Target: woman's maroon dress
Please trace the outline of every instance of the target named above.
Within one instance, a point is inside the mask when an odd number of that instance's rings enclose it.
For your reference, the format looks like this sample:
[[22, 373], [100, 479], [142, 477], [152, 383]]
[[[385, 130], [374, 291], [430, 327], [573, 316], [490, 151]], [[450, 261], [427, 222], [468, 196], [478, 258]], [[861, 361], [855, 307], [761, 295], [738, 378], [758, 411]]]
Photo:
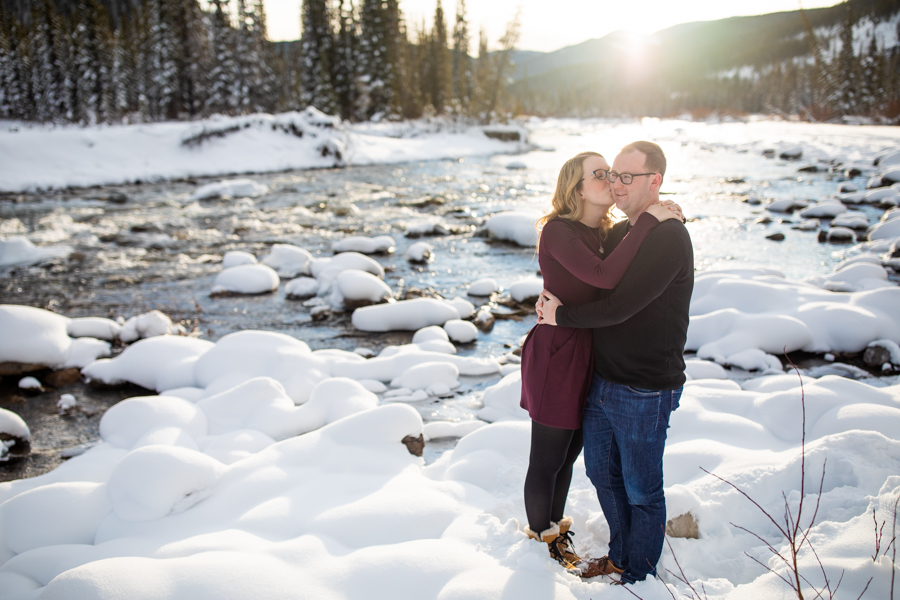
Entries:
[[[527, 410], [534, 421], [547, 426], [573, 430], [581, 427], [583, 407], [592, 376], [592, 330], [537, 324], [529, 333], [523, 346], [521, 358], [522, 376], [521, 406]], [[538, 256], [545, 288], [557, 296], [564, 305], [581, 305], [597, 300], [598, 288], [612, 289], [619, 283], [648, 233], [660, 221], [645, 212], [612, 253], [604, 261], [598, 230], [577, 221], [555, 218], [547, 222], [541, 233]]]

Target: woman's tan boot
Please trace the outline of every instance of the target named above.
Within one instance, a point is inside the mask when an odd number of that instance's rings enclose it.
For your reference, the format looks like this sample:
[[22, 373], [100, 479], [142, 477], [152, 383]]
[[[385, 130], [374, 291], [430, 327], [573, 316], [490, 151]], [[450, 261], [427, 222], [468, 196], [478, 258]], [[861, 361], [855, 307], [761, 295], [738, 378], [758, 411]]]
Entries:
[[525, 531], [526, 535], [530, 538], [547, 544], [550, 555], [569, 572], [580, 576], [581, 570], [565, 557], [560, 550], [560, 545], [557, 541], [561, 538], [567, 540], [567, 536], [561, 536], [559, 524], [553, 523], [550, 528], [538, 534], [526, 526]]
[[573, 521], [571, 517], [564, 517], [557, 525], [560, 533], [553, 543], [556, 544], [560, 554], [565, 557], [567, 561], [574, 565], [583, 559], [577, 555], [571, 540], [574, 533], [570, 531]]

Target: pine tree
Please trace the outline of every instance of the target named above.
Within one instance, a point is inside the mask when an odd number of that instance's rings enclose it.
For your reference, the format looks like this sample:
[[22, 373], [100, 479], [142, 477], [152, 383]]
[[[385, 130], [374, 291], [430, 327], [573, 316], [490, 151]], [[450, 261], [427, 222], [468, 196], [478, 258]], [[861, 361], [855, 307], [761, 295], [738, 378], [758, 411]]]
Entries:
[[464, 113], [468, 111], [472, 90], [472, 61], [468, 54], [470, 42], [466, 14], [465, 0], [458, 0], [456, 16], [453, 32], [452, 72], [453, 96], [457, 102], [458, 111]]
[[77, 112], [74, 116], [75, 120], [91, 124], [106, 121], [113, 108], [110, 80], [111, 65], [110, 28], [105, 9], [95, 0], [80, 0], [77, 6], [72, 40], [75, 89]]
[[351, 0], [348, 9], [344, 9], [343, 0], [337, 5], [338, 15], [338, 30], [335, 39], [335, 60], [332, 70], [332, 76], [339, 114], [344, 119], [352, 119], [356, 112], [356, 87], [355, 83], [356, 63], [356, 55], [358, 47], [358, 37], [353, 4]]
[[328, 114], [335, 114], [337, 107], [336, 95], [332, 81], [332, 65], [334, 61], [334, 33], [332, 28], [330, 11], [326, 0], [303, 0], [302, 13], [301, 54], [302, 67], [301, 76], [301, 104], [305, 106], [313, 106]]
[[205, 74], [209, 61], [209, 48], [207, 40], [207, 29], [204, 22], [204, 16], [196, 0], [166, 0], [167, 6], [164, 12], [170, 20], [171, 36], [174, 41], [175, 90], [171, 112], [182, 118], [186, 116], [194, 116], [202, 112], [206, 93], [205, 86]]
[[860, 90], [860, 109], [863, 114], [871, 115], [879, 112], [884, 103], [886, 92], [883, 79], [884, 75], [885, 62], [881, 52], [879, 52], [876, 37], [873, 31], [867, 53], [861, 57]]
[[853, 30], [856, 20], [850, 4], [848, 2], [839, 36], [841, 47], [837, 59], [833, 64], [834, 72], [834, 80], [838, 82], [838, 88], [834, 102], [838, 111], [844, 115], [859, 112], [858, 68], [859, 64], [854, 52], [853, 41]]
[[21, 119], [32, 119], [32, 108], [30, 104], [25, 73], [25, 58], [22, 48], [17, 21], [11, 14], [8, 18], [0, 9], [0, 118]]
[[451, 81], [450, 68], [447, 45], [447, 33], [441, 1], [437, 0], [433, 27], [428, 46], [428, 63], [426, 84], [428, 99], [436, 114], [442, 114], [448, 99], [448, 93]]
[[392, 114], [394, 106], [394, 90], [393, 65], [389, 59], [388, 46], [392, 45], [390, 15], [385, 0], [363, 0], [360, 15], [360, 29], [357, 80], [359, 84], [357, 119], [366, 120], [388, 116]]
[[275, 93], [277, 76], [272, 66], [275, 62], [271, 44], [268, 39], [267, 32], [265, 7], [262, 0], [255, 0], [252, 12], [254, 21], [253, 30], [253, 40], [257, 62], [254, 68], [254, 76], [251, 82], [251, 104], [254, 111], [273, 112], [276, 108], [277, 100]]
[[209, 18], [210, 60], [210, 67], [205, 105], [205, 114], [228, 113], [232, 111], [232, 82], [235, 69], [232, 41], [233, 31], [231, 27], [229, 12], [229, 0], [210, 0], [213, 10]]
[[63, 44], [64, 29], [60, 17], [49, 0], [39, 0], [32, 11], [32, 28], [30, 32], [29, 54], [31, 58], [31, 91], [33, 95], [35, 108], [35, 118], [39, 121], [44, 122], [65, 120], [71, 116], [69, 98], [66, 93], [65, 73], [60, 55], [60, 49]]

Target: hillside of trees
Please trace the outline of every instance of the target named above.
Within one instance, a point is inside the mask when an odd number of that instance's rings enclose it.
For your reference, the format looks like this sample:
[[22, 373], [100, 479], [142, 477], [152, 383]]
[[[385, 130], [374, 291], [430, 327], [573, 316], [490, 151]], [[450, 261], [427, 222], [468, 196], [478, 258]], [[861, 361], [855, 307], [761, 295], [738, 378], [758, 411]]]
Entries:
[[515, 83], [510, 87], [519, 112], [541, 115], [596, 116], [673, 116], [685, 112], [754, 113], [794, 115], [815, 120], [836, 119], [846, 115], [868, 116], [876, 122], [895, 123], [900, 115], [900, 46], [886, 47], [883, 40], [866, 34], [874, 25], [894, 23], [893, 39], [900, 38], [899, 4], [894, 0], [852, 0], [832, 7], [678, 25], [655, 34], [636, 61], [635, 46], [623, 31], [547, 54], [516, 57]]
[[505, 87], [512, 69], [510, 58], [519, 32], [514, 18], [500, 44], [500, 52], [490, 52], [484, 31], [478, 36], [476, 57], [470, 56], [471, 39], [463, 0], [449, 28], [439, 0], [430, 29], [423, 24], [410, 28], [395, 0], [302, 0], [300, 42], [275, 44], [267, 40], [263, 0], [210, 0], [206, 11], [194, 0], [0, 0], [0, 118], [56, 123], [147, 122], [227, 114], [300, 110], [312, 104], [324, 112], [359, 121], [388, 118], [416, 118], [432, 114], [448, 114], [487, 123], [506, 108]]

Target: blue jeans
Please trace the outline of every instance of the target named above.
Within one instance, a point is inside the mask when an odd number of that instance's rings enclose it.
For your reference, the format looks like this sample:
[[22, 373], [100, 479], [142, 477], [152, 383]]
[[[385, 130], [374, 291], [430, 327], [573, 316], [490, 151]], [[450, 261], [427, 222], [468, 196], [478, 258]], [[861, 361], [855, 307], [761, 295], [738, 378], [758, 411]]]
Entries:
[[624, 569], [621, 579], [627, 583], [644, 580], [649, 573], [655, 575], [665, 536], [666, 512], [663, 485], [663, 456], [670, 414], [678, 407], [682, 389], [657, 391], [634, 388], [613, 383], [594, 376], [583, 414], [584, 452], [587, 473], [597, 491], [599, 501], [610, 528], [609, 558], [616, 566]]

